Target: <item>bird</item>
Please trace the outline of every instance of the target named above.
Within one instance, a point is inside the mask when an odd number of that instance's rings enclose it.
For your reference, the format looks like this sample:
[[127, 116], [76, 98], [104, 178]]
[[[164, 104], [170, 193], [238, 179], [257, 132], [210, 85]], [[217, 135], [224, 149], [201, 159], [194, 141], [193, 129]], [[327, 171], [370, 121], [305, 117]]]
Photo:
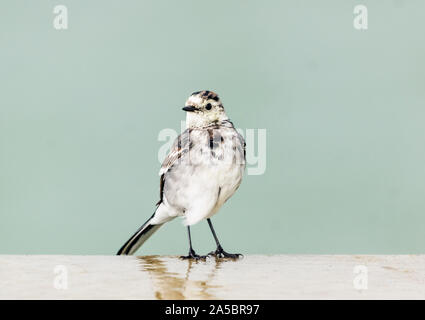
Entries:
[[[183, 217], [183, 223], [187, 228], [189, 244], [189, 252], [187, 256], [181, 256], [182, 259], [201, 259], [210, 256], [235, 259], [243, 256], [238, 253], [233, 254], [225, 251], [219, 241], [211, 221], [211, 217], [216, 214], [225, 202], [234, 194], [241, 184], [246, 164], [246, 144], [242, 135], [237, 131], [225, 112], [223, 105], [219, 97], [215, 92], [209, 90], [195, 91], [190, 95], [182, 109], [186, 112], [186, 128], [175, 140], [159, 171], [160, 179], [160, 199], [156, 205], [156, 209], [154, 213], [118, 251], [116, 255], [133, 255], [144, 242], [163, 225], [177, 217]], [[198, 255], [193, 248], [190, 227], [206, 219], [217, 247], [207, 255], [203, 256]]]

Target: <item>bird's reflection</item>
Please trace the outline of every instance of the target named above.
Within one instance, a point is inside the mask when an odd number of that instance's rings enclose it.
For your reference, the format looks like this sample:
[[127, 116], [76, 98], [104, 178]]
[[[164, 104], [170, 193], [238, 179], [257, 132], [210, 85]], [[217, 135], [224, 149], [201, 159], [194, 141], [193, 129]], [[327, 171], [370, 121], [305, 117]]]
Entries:
[[177, 257], [148, 256], [137, 257], [141, 263], [143, 271], [148, 272], [152, 280], [156, 299], [164, 300], [169, 299], [218, 299], [214, 294], [214, 290], [221, 287], [218, 285], [213, 285], [212, 283], [223, 261], [213, 257], [209, 258], [205, 261], [182, 260]]

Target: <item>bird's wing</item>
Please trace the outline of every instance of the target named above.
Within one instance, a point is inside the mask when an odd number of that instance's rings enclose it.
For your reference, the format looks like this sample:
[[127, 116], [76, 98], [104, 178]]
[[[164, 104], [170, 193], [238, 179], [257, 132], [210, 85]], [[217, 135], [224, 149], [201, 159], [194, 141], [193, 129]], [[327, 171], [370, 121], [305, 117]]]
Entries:
[[183, 155], [189, 152], [190, 146], [190, 130], [188, 129], [181, 134], [177, 137], [172, 146], [169, 153], [163, 162], [159, 174], [161, 176], [167, 172]]
[[246, 143], [243, 137], [240, 133], [236, 131], [237, 132], [237, 136], [239, 140], [240, 145], [242, 149], [244, 160], [245, 162], [246, 160]]
[[162, 203], [163, 199], [163, 192], [165, 180], [165, 175], [168, 170], [185, 154], [189, 152], [190, 146], [190, 130], [188, 129], [181, 134], [177, 137], [172, 146], [169, 153], [163, 162], [161, 168], [159, 172], [160, 178], [160, 199], [157, 204], [158, 205]]

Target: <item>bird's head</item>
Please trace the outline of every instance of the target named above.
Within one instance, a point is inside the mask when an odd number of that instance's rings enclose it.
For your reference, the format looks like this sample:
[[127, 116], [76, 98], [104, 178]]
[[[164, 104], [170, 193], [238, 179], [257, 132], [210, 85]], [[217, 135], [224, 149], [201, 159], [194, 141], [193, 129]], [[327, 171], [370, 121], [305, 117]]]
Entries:
[[217, 123], [228, 119], [221, 102], [217, 94], [211, 91], [206, 90], [202, 91], [193, 92], [186, 102], [183, 110], [187, 112], [186, 123], [187, 121], [187, 127], [191, 128], [207, 126], [213, 123], [217, 122]]

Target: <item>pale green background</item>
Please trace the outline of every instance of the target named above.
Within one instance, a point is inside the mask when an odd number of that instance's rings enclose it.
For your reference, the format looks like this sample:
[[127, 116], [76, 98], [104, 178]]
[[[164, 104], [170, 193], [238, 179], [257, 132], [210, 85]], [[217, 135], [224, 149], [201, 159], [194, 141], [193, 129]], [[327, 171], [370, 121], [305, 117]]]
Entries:
[[[0, 2], [0, 254], [113, 254], [154, 210], [159, 184], [157, 153], [163, 142], [158, 141], [157, 135], [164, 127], [179, 130], [184, 114], [180, 109], [191, 92], [203, 89], [213, 90], [219, 93], [231, 118], [239, 128], [267, 128], [267, 170], [263, 176], [246, 176], [240, 189], [213, 220], [225, 249], [245, 253], [425, 253], [425, 79], [425, 1], [165, 1], [9, 1]], [[182, 254], [187, 252], [186, 231], [179, 220], [174, 220], [154, 235], [139, 253]], [[194, 248], [204, 254], [215, 247], [206, 222], [193, 227]], [[52, 27], [53, 7], [64, 3], [69, 9], [69, 31], [57, 31]], [[369, 8], [369, 31], [358, 31], [353, 28], [353, 7], [361, 2]]]

